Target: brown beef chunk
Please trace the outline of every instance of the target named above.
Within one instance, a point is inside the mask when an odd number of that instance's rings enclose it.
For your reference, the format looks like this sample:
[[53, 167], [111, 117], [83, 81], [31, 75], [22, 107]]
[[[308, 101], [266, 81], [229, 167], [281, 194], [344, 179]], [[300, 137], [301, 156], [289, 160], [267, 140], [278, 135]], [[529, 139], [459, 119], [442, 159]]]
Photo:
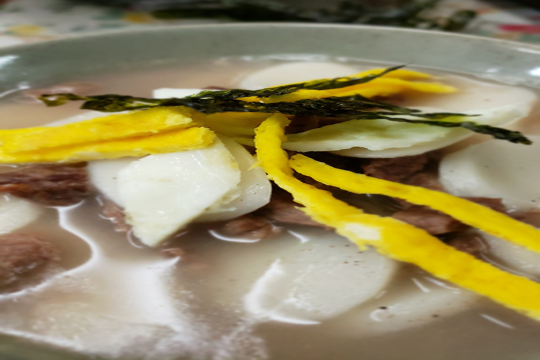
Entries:
[[41, 267], [47, 263], [54, 260], [58, 260], [59, 254], [59, 249], [54, 245], [34, 235], [21, 233], [13, 233], [11, 234], [0, 235], [0, 285], [4, 285], [15, 282], [21, 276]]
[[120, 206], [113, 202], [109, 200], [105, 200], [103, 204], [102, 215], [110, 221], [115, 225], [115, 231], [120, 232], [127, 232], [131, 230], [131, 225], [127, 224], [125, 214]]
[[293, 116], [290, 123], [285, 130], [287, 134], [295, 134], [314, 129], [319, 127], [319, 117], [313, 116]]
[[312, 226], [325, 227], [324, 225], [317, 222], [312, 219], [298, 208], [300, 205], [294, 202], [288, 193], [275, 189], [270, 203], [257, 212], [271, 220], [283, 223], [306, 225]]
[[393, 217], [421, 229], [425, 230], [429, 233], [435, 235], [443, 234], [451, 232], [460, 231], [466, 229], [466, 225], [465, 225], [446, 214], [436, 211], [426, 206], [413, 205], [405, 209], [397, 212], [393, 214]]
[[441, 183], [440, 183], [438, 175], [434, 172], [426, 172], [422, 171], [413, 175], [404, 181], [403, 183], [409, 185], [427, 188], [427, 189], [444, 192], [445, 190]]
[[478, 257], [487, 249], [487, 245], [484, 240], [480, 235], [474, 233], [468, 232], [459, 232], [457, 233], [447, 234], [443, 239], [447, 244], [455, 248], [460, 251], [468, 253], [476, 257]]
[[86, 169], [82, 167], [63, 165], [45, 164], [47, 165], [35, 165], [18, 168], [8, 172], [0, 173], [0, 192], [6, 192], [19, 197], [29, 199], [46, 205], [59, 206], [71, 205], [79, 202], [94, 191], [89, 182]]
[[370, 159], [364, 164], [362, 166], [364, 173], [369, 176], [386, 180], [397, 182], [401, 182], [410, 176], [424, 168], [428, 161], [427, 155], [424, 154], [420, 155], [392, 158]]
[[267, 218], [251, 214], [247, 214], [229, 221], [225, 224], [221, 230], [221, 232], [228, 236], [237, 237], [242, 237], [252, 239], [264, 239], [280, 233], [281, 229], [273, 225]]
[[[457, 231], [465, 230], [468, 226], [446, 214], [432, 209], [426, 206], [416, 205], [406, 202], [400, 202], [405, 208], [393, 214], [392, 216], [397, 219], [405, 222], [417, 227], [425, 230], [431, 234], [436, 235], [444, 234]], [[500, 212], [506, 212], [506, 208], [502, 203], [501, 199], [474, 197], [470, 197], [466, 199], [488, 207]]]

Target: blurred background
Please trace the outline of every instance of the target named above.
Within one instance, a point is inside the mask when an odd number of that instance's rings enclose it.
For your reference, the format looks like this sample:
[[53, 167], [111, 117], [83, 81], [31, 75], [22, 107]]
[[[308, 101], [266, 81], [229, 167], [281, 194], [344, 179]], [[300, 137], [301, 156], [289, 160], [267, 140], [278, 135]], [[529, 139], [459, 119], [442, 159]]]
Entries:
[[93, 32], [133, 29], [184, 24], [259, 21], [283, 21], [321, 23], [366, 24], [427, 29], [435, 31], [450, 31], [527, 42], [540, 43], [540, 0], [503, 1], [479, 0], [300, 0], [293, 1], [278, 0], [0, 0], [0, 46], [47, 40]]

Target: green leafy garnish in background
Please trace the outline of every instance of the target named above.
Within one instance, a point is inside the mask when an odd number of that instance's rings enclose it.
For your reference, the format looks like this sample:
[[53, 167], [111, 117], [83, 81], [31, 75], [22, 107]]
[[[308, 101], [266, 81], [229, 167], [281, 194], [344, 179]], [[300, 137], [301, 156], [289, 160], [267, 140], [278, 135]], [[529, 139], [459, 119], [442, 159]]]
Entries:
[[456, 31], [462, 30], [476, 15], [475, 11], [465, 10], [458, 10], [446, 17], [437, 17], [429, 16], [425, 13], [436, 6], [438, 0], [425, 0], [401, 1], [395, 6], [366, 6], [360, 1], [340, 1], [333, 8], [315, 9], [308, 9], [273, 0], [170, 0], [158, 2], [143, 1], [139, 2], [139, 8], [151, 11], [155, 17], [163, 19], [190, 18], [207, 18], [230, 19], [238, 21], [264, 21], [330, 23], [365, 24]]

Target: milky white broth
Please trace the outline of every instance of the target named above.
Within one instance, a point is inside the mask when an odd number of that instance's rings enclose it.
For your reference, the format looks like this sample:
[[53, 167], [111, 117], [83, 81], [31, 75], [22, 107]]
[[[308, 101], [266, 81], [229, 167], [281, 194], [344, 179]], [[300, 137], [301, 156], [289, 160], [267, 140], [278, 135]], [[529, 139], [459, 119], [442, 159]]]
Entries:
[[[0, 339], [0, 357], [52, 359], [86, 359], [89, 354], [101, 358], [142, 359], [290, 359], [479, 360], [539, 359], [540, 355], [540, 324], [471, 293], [439, 281], [417, 268], [389, 260], [370, 251], [361, 255], [352, 244], [328, 231], [300, 226], [289, 226], [281, 236], [256, 242], [222, 237], [201, 224], [188, 232], [180, 232], [165, 247], [180, 246], [187, 254], [180, 258], [165, 258], [159, 250], [141, 247], [136, 240], [114, 231], [112, 223], [100, 217], [100, 200], [94, 197], [77, 206], [44, 210], [38, 220], [17, 231], [36, 232], [62, 247], [62, 262], [47, 269], [45, 283], [30, 277], [30, 287], [7, 288], [0, 296], [0, 333], [7, 334]], [[150, 96], [155, 88], [201, 88], [207, 86], [236, 87], [252, 73], [278, 62], [263, 60], [221, 59], [196, 66], [180, 66], [95, 76], [90, 79], [71, 79], [99, 84], [95, 92]], [[458, 95], [422, 95], [410, 100], [407, 106], [430, 106], [462, 111], [489, 106], [513, 95], [480, 80], [455, 77], [439, 73], [446, 83], [466, 88], [469, 96], [467, 103]], [[0, 106], [0, 126], [4, 128], [36, 126], [78, 114], [77, 103], [48, 109], [17, 94], [4, 100]], [[514, 128], [531, 134], [540, 134], [537, 108]], [[307, 305], [317, 308], [311, 312], [294, 303], [277, 303], [281, 292], [294, 291], [300, 292]], [[448, 149], [452, 152], [468, 144], [489, 139], [484, 136], [474, 136]], [[379, 66], [372, 64], [348, 62], [347, 66], [360, 70]], [[298, 280], [293, 284], [279, 273], [288, 274]], [[388, 316], [387, 308], [398, 309], [400, 314]], [[328, 291], [321, 291], [320, 283], [326, 284]], [[44, 348], [52, 354], [43, 356]]]

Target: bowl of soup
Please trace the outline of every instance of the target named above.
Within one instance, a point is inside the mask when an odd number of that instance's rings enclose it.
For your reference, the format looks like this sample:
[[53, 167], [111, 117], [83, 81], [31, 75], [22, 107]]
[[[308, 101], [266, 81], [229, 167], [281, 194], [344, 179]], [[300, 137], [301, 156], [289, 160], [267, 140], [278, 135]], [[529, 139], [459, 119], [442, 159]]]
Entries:
[[358, 26], [275, 24], [241, 24], [170, 27], [143, 31], [116, 32], [0, 49], [0, 316], [0, 356], [4, 359], [345, 359], [536, 359], [540, 354], [540, 283], [540, 231], [540, 188], [536, 183], [540, 175], [539, 46], [437, 32]]

